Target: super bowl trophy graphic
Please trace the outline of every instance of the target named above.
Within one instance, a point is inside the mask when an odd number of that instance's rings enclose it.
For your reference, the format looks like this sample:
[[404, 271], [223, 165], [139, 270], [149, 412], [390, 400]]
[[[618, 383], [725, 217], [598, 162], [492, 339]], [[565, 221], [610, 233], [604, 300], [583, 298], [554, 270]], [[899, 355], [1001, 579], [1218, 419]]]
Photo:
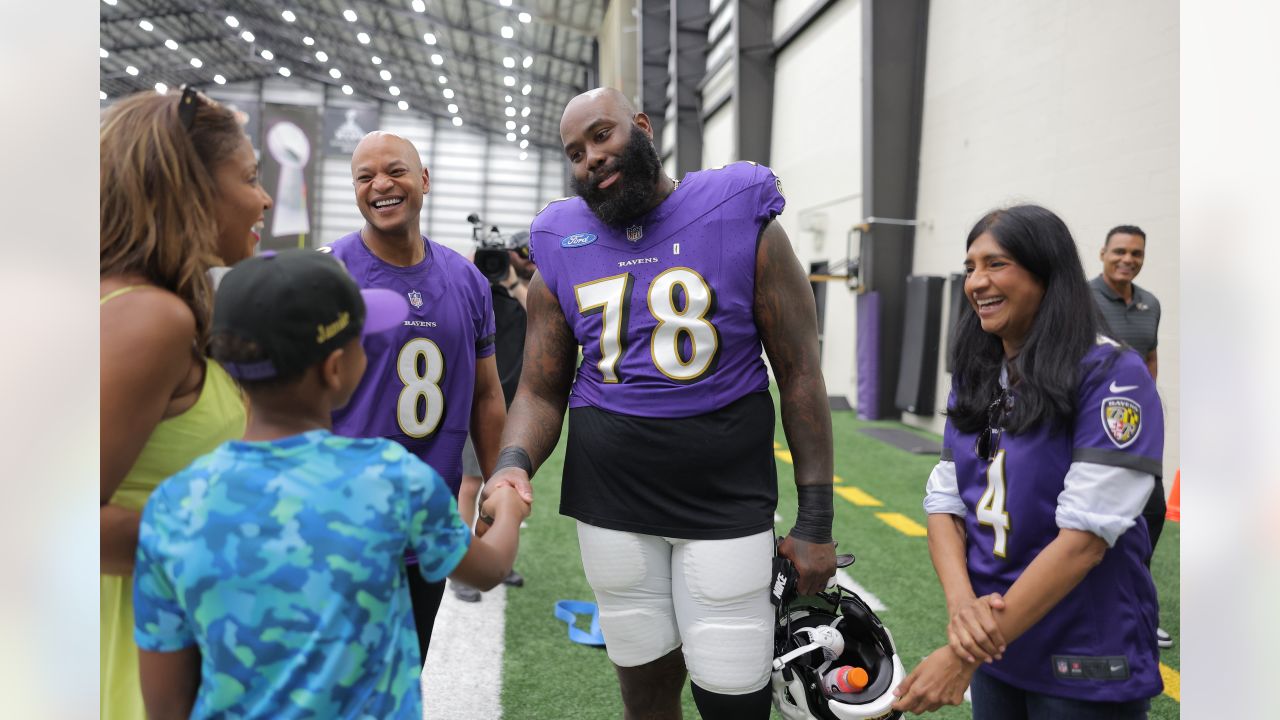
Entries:
[[296, 235], [302, 236], [310, 231], [304, 170], [310, 156], [310, 142], [304, 131], [292, 122], [282, 121], [272, 126], [267, 135], [266, 141], [267, 149], [280, 166], [278, 184], [274, 197], [271, 230], [272, 237]]

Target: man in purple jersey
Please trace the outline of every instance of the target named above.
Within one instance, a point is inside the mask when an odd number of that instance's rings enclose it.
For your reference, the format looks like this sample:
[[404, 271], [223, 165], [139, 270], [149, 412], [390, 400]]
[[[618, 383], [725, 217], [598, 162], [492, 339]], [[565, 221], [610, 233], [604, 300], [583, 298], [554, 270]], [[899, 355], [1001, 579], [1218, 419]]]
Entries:
[[[334, 413], [334, 433], [355, 437], [383, 437], [394, 440], [439, 472], [457, 498], [461, 477], [461, 450], [470, 430], [482, 468], [490, 471], [495, 463], [506, 408], [494, 358], [495, 324], [488, 281], [470, 261], [448, 248], [432, 242], [420, 233], [422, 202], [430, 187], [429, 176], [414, 145], [404, 138], [385, 132], [372, 132], [361, 141], [352, 156], [352, 174], [357, 204], [367, 224], [323, 249], [339, 257], [362, 288], [388, 288], [404, 295], [410, 304], [410, 316], [399, 329], [364, 339], [369, 368], [346, 408]], [[431, 630], [446, 582], [426, 583], [416, 571], [407, 573], [420, 647], [425, 660]]]
[[[779, 389], [783, 424], [794, 459], [799, 506], [794, 527], [777, 549], [799, 569], [801, 593], [819, 591], [834, 574], [831, 424], [818, 350], [816, 312], [811, 290], [784, 231], [773, 218], [784, 208], [779, 182], [768, 168], [745, 162], [688, 174], [678, 183], [662, 173], [647, 115], [635, 111], [617, 90], [597, 89], [572, 99], [561, 118], [561, 136], [579, 197], [550, 203], [531, 227], [531, 245], [538, 269], [528, 292], [529, 321], [524, 367], [490, 488], [511, 484], [532, 502], [531, 476], [556, 445], [567, 404], [570, 420], [560, 512], [576, 519], [585, 572], [598, 601], [607, 650], [617, 670], [627, 717], [678, 718], [686, 667], [703, 718], [768, 718], [774, 611], [769, 600], [777, 487], [773, 453], [774, 409], [761, 350], [767, 351]], [[574, 367], [580, 345], [584, 361]]]

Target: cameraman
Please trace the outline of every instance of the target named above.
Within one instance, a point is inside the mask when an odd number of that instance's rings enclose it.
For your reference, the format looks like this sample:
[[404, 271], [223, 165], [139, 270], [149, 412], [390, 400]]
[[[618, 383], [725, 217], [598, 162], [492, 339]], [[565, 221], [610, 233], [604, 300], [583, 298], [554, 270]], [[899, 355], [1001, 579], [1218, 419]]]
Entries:
[[[477, 227], [476, 265], [489, 280], [496, 325], [496, 365], [506, 404], [509, 408], [514, 397], [522, 367], [526, 322], [525, 300], [528, 286], [536, 270], [529, 251], [529, 233], [525, 231], [516, 232], [498, 248], [496, 227], [492, 229], [487, 238], [480, 238], [481, 227]], [[459, 512], [467, 525], [474, 525], [477, 494], [483, 482], [482, 472], [469, 436], [463, 449], [463, 474], [459, 497]], [[450, 580], [450, 585], [456, 597], [465, 602], [479, 602], [482, 593], [476, 588]], [[525, 580], [514, 569], [503, 581], [508, 586], [521, 587]]]

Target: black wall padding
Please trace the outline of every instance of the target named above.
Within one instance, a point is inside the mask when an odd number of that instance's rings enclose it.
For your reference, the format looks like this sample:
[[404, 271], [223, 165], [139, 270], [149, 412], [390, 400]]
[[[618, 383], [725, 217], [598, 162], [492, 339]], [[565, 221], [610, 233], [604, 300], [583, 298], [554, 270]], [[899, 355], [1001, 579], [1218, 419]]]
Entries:
[[945, 370], [949, 373], [953, 372], [953, 362], [952, 357], [955, 340], [955, 330], [962, 304], [967, 302], [964, 293], [964, 273], [952, 273], [949, 278], [949, 309], [947, 339], [945, 358]]
[[908, 276], [906, 284], [905, 311], [901, 361], [894, 406], [900, 410], [920, 415], [931, 415], [934, 411], [935, 391], [937, 376], [937, 361], [942, 310], [942, 291], [946, 278], [939, 276]]

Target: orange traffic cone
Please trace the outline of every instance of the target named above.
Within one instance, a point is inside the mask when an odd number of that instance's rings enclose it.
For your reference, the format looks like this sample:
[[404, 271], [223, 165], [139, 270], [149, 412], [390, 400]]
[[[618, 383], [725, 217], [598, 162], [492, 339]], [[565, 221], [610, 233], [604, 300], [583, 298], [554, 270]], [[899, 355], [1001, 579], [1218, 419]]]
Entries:
[[1180, 522], [1180, 470], [1178, 470], [1175, 476], [1175, 482], [1171, 493], [1167, 502], [1167, 513], [1166, 518], [1171, 521]]

